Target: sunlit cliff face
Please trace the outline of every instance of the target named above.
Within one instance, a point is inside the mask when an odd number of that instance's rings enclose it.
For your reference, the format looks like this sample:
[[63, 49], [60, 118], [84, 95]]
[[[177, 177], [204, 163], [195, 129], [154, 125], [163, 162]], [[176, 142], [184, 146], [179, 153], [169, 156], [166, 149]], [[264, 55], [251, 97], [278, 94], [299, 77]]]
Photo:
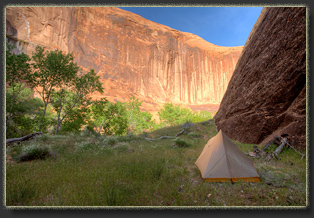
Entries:
[[105, 93], [101, 96], [95, 93], [94, 98], [107, 96], [109, 100], [116, 100], [125, 101], [132, 95], [144, 101], [143, 106], [150, 110], [158, 110], [155, 108], [167, 101], [179, 104], [195, 105], [210, 104], [219, 104], [224, 94], [243, 47], [223, 47], [214, 45], [193, 34], [181, 32], [145, 19], [138, 15], [117, 8], [101, 7], [82, 8], [62, 7], [21, 7], [11, 7], [6, 10], [7, 20], [16, 31], [14, 37], [29, 42], [27, 51], [30, 56], [36, 45], [46, 46], [47, 49], [60, 49], [67, 52], [74, 52], [75, 60], [85, 71], [93, 67], [103, 83]]

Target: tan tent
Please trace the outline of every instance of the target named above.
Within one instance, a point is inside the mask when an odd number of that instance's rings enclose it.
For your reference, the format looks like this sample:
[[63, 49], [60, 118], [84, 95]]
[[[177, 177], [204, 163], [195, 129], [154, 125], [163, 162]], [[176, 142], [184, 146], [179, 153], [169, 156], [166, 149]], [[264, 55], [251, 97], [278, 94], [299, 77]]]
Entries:
[[220, 130], [219, 133], [208, 141], [199, 157], [195, 163], [199, 169], [205, 181], [217, 182], [218, 181], [224, 182], [228, 181], [235, 182], [238, 180], [242, 180], [252, 182], [259, 182], [260, 180], [259, 176], [254, 166], [254, 162], [246, 155]]

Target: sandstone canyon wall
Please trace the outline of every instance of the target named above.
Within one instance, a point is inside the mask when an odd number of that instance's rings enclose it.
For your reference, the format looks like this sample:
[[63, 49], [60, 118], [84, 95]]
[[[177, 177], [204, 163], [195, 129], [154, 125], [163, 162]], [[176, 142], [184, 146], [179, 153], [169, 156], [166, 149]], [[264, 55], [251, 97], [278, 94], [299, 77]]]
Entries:
[[132, 95], [144, 101], [147, 110], [155, 110], [158, 105], [168, 101], [190, 105], [219, 104], [223, 96], [243, 48], [244, 47], [223, 47], [214, 45], [193, 34], [181, 32], [145, 19], [138, 15], [117, 8], [103, 7], [7, 7], [6, 12], [7, 36], [17, 40], [21, 48], [29, 54], [35, 49], [36, 45], [40, 45], [50, 49], [60, 49], [66, 52], [73, 52], [76, 57], [75, 61], [85, 70], [93, 68], [100, 77], [105, 89], [104, 95], [110, 100], [116, 100], [125, 101]]
[[245, 45], [227, 89], [215, 118], [217, 129], [222, 129], [230, 138], [246, 143], [260, 143], [262, 146], [272, 139], [275, 134], [280, 135], [286, 133], [290, 135], [293, 145], [297, 147], [305, 148], [306, 144], [306, 7], [274, 7], [272, 8], [264, 8], [253, 29]]

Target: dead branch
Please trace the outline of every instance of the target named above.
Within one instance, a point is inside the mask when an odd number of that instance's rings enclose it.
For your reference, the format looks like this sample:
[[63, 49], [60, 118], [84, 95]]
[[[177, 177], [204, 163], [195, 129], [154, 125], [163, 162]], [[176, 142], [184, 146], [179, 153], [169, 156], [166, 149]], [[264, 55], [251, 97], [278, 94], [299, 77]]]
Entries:
[[298, 153], [302, 156], [300, 160], [302, 160], [306, 154], [303, 154], [298, 151], [291, 145], [287, 142], [287, 145], [293, 149], [294, 151]]
[[[254, 158], [258, 157], [262, 157], [261, 156], [266, 158], [266, 161], [268, 161], [272, 158], [277, 158], [275, 159], [281, 160], [278, 156], [278, 155], [284, 148], [288, 148], [290, 147], [296, 152], [302, 156], [301, 159], [301, 160], [304, 158], [305, 154], [303, 154], [296, 150], [289, 142], [288, 134], [284, 134], [280, 136], [276, 135], [275, 135], [273, 140], [269, 141], [260, 151], [257, 147], [258, 146], [253, 146], [253, 150], [252, 152], [248, 151], [248, 155]], [[278, 146], [275, 151], [271, 153], [265, 152], [269, 147], [269, 146], [273, 144], [277, 144]]]
[[18, 142], [25, 141], [34, 137], [38, 135], [40, 135], [43, 133], [41, 132], [35, 132], [37, 133], [32, 133], [25, 136], [19, 138], [15, 138], [7, 139], [6, 141], [6, 145], [10, 145], [9, 144]]
[[270, 145], [275, 144], [279, 145], [281, 141], [281, 137], [280, 137], [277, 135], [275, 135], [273, 140], [269, 141], [262, 149], [262, 151], [265, 151]]
[[169, 136], [162, 136], [156, 139], [153, 139], [145, 137], [146, 140], [153, 141], [163, 139], [175, 138], [177, 137]]
[[185, 130], [185, 128], [177, 134], [176, 135], [175, 137], [177, 137], [182, 134], [183, 134], [183, 133]]
[[178, 133], [174, 136], [162, 136], [156, 139], [153, 139], [145, 137], [146, 140], [153, 141], [163, 139], [173, 139], [177, 137], [182, 134], [183, 134], [184, 130], [185, 132], [185, 127], [183, 130]]

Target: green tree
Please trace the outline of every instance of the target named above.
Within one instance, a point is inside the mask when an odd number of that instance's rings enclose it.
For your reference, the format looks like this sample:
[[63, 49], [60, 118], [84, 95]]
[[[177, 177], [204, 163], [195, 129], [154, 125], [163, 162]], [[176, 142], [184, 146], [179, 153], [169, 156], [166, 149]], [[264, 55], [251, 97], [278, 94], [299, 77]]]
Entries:
[[23, 53], [19, 54], [16, 54], [12, 52], [12, 51], [14, 47], [13, 45], [7, 44], [6, 55], [6, 85], [11, 88], [10, 93], [10, 98], [7, 98], [6, 101], [7, 110], [6, 111], [6, 130], [8, 130], [8, 128], [9, 124], [12, 119], [12, 117], [13, 109], [18, 101], [17, 101], [20, 94], [23, 89], [24, 89], [22, 81], [28, 82], [27, 79], [31, 71], [30, 64], [28, 63], [30, 60], [29, 56]]
[[[28, 78], [31, 86], [38, 93], [42, 99], [44, 103], [44, 107], [42, 117], [44, 118], [46, 114], [47, 107], [51, 100], [52, 93], [57, 90], [69, 86], [73, 85], [73, 81], [75, 78], [79, 70], [79, 68], [76, 63], [72, 62], [74, 58], [72, 53], [66, 54], [59, 50], [49, 51], [44, 52], [44, 48], [37, 46], [34, 53], [32, 57], [33, 63], [33, 71]], [[41, 130], [42, 126], [42, 121], [38, 129]]]
[[79, 133], [82, 127], [86, 124], [88, 119], [89, 119], [88, 112], [88, 107], [82, 106], [81, 107], [77, 107], [72, 109], [64, 120], [62, 124], [62, 127], [61, 132], [74, 132]]
[[56, 129], [55, 134], [57, 134], [61, 125], [63, 121], [73, 109], [73, 108], [82, 106], [90, 103], [89, 95], [92, 93], [97, 91], [101, 93], [103, 92], [102, 84], [99, 80], [99, 75], [98, 77], [92, 68], [89, 72], [79, 77], [79, 76], [75, 75], [72, 85], [70, 83], [66, 84], [69, 86], [64, 86], [59, 90], [54, 92], [52, 102], [53, 100], [53, 106], [57, 112], [58, 116], [57, 121], [57, 125]]
[[95, 129], [99, 132], [97, 133], [100, 134], [106, 119], [107, 119], [105, 111], [106, 107], [106, 106], [109, 102], [107, 99], [103, 98], [99, 99], [101, 100], [96, 100], [92, 102], [90, 107], [89, 108], [89, 112], [91, 120], [89, 123], [90, 126], [92, 126], [92, 128], [97, 128]]
[[165, 103], [158, 113], [161, 123], [172, 126], [182, 123], [187, 122], [191, 116], [191, 111], [186, 108], [182, 108], [178, 105], [174, 105], [171, 103]]
[[127, 133], [128, 123], [127, 113], [125, 105], [121, 102], [119, 101], [115, 103], [109, 101], [106, 105], [104, 113], [106, 118], [103, 124], [103, 128], [106, 135], [122, 135]]
[[[26, 87], [22, 84], [17, 83], [16, 86], [21, 87], [21, 89], [17, 97], [14, 92], [15, 92], [16, 88], [12, 87], [8, 87], [6, 91], [6, 106], [7, 114], [10, 109], [11, 118], [8, 126], [7, 124], [6, 135], [8, 137], [19, 137], [28, 134], [32, 132], [37, 131], [36, 118], [39, 114], [43, 107], [43, 102], [38, 98], [33, 98], [33, 90]], [[11, 108], [10, 105], [13, 98], [15, 98], [15, 103]]]
[[133, 96], [132, 96], [126, 104], [128, 121], [128, 132], [132, 132], [139, 133], [145, 130], [152, 128], [154, 124], [152, 120], [152, 115], [148, 112], [144, 111], [143, 113], [140, 109], [141, 104], [142, 106], [142, 102], [137, 99]]
[[200, 122], [212, 119], [212, 117], [211, 113], [207, 111], [195, 112], [188, 108], [181, 107], [180, 105], [174, 105], [171, 103], [165, 103], [163, 107], [158, 113], [160, 118], [161, 124], [162, 125], [170, 125], [170, 126], [182, 124], [188, 122]]

